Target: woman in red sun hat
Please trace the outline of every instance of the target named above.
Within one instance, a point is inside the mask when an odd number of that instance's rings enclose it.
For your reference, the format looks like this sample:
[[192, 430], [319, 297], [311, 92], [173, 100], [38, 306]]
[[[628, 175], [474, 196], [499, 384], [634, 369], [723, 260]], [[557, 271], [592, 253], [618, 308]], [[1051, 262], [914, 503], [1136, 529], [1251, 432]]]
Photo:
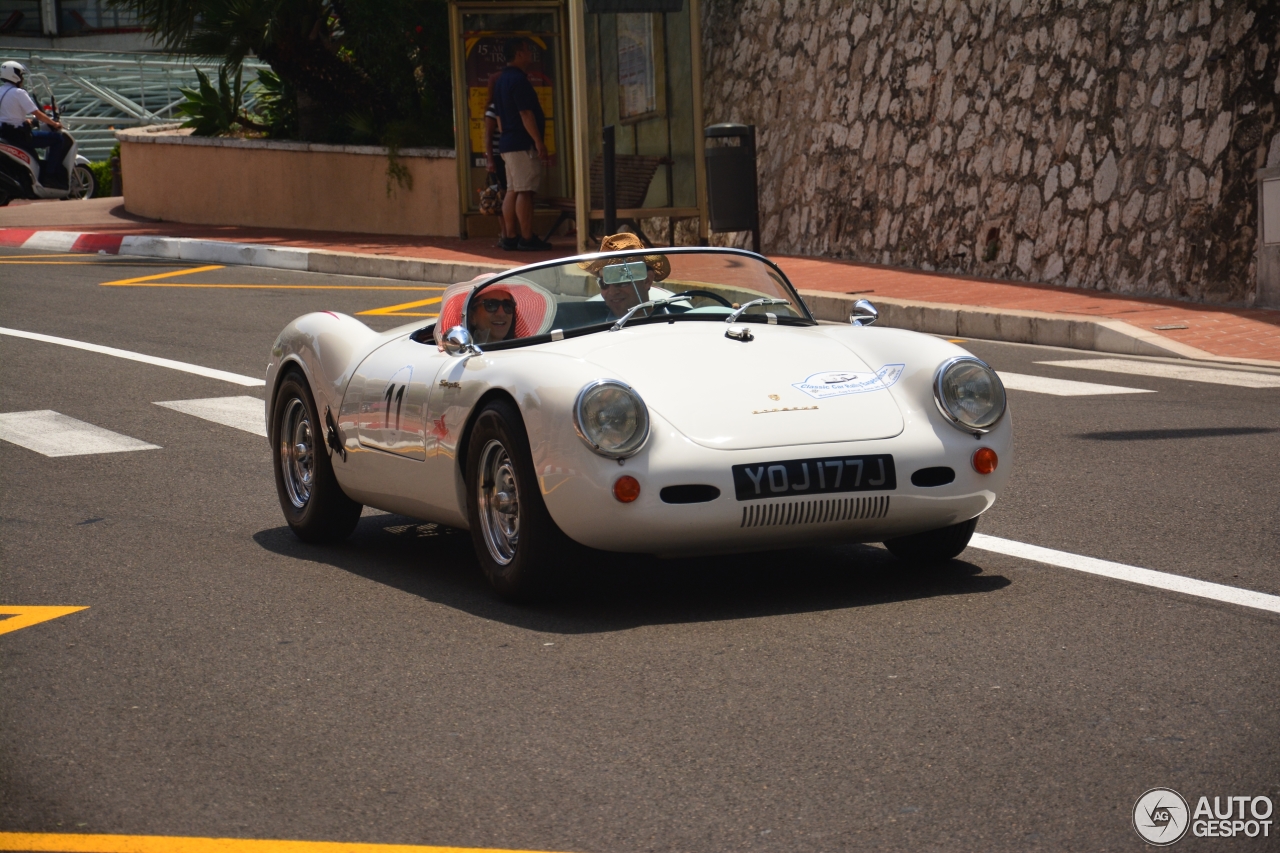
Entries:
[[[442, 306], [435, 329], [436, 345], [442, 346], [443, 335], [456, 326], [465, 325], [476, 344], [492, 343], [534, 336], [548, 332], [555, 313], [555, 298], [543, 288], [533, 283], [517, 279], [504, 281], [491, 287], [483, 287], [484, 282], [495, 277], [490, 274], [448, 288], [442, 298]], [[468, 295], [474, 293], [464, 322], [463, 313]]]
[[479, 344], [508, 340], [515, 337], [517, 322], [517, 304], [512, 294], [500, 286], [482, 291], [472, 302], [467, 325], [474, 341]]

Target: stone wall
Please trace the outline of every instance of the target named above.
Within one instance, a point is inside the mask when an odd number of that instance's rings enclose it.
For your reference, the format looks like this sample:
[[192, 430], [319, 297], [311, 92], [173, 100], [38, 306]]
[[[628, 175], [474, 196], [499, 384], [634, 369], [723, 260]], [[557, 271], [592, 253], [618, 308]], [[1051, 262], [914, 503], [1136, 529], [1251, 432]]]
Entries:
[[832, 256], [916, 268], [1216, 302], [1252, 304], [1256, 291], [1256, 169], [1263, 167], [1277, 127], [1280, 96], [1280, 5], [1273, 0], [855, 0], [704, 0], [706, 122], [733, 121], [758, 125], [762, 242], [768, 252]]

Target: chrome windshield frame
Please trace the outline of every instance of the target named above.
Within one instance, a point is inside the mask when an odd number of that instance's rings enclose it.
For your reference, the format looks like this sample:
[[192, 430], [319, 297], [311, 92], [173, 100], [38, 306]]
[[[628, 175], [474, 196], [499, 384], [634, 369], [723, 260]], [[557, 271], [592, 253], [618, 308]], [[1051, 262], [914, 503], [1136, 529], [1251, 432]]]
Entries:
[[474, 297], [488, 287], [499, 284], [505, 280], [532, 272], [585, 261], [619, 258], [633, 258], [639, 255], [651, 254], [676, 255], [694, 254], [735, 255], [761, 262], [777, 274], [780, 282], [794, 299], [794, 303], [803, 314], [802, 319], [816, 326], [817, 321], [796, 289], [784, 272], [774, 262], [759, 254], [741, 249], [725, 247], [700, 247], [659, 247], [583, 254], [530, 264], [504, 271], [475, 288], [467, 296], [466, 304], [468, 308]]

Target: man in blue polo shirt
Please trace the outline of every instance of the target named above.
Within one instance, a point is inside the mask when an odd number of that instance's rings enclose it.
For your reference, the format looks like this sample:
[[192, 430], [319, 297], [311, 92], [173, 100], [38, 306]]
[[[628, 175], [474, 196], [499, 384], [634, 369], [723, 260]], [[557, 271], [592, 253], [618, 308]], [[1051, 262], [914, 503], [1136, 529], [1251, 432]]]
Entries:
[[494, 103], [500, 118], [502, 131], [499, 143], [499, 151], [507, 170], [507, 192], [502, 206], [506, 237], [502, 241], [503, 248], [509, 250], [536, 251], [551, 249], [551, 244], [536, 237], [533, 231], [534, 197], [541, 183], [543, 165], [549, 158], [544, 142], [545, 119], [538, 97], [526, 73], [534, 61], [533, 47], [526, 39], [517, 37], [506, 40], [503, 50], [508, 63], [494, 85]]

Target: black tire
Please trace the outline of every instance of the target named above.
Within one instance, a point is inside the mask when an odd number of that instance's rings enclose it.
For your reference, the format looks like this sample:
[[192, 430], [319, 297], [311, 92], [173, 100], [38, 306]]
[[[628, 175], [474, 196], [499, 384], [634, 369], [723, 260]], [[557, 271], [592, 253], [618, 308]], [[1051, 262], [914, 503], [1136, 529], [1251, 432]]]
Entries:
[[71, 177], [77, 177], [81, 184], [82, 190], [79, 194], [67, 196], [69, 200], [86, 200], [96, 197], [100, 189], [96, 177], [91, 168], [83, 164], [77, 163], [72, 168], [74, 175], [69, 177], [68, 185], [70, 194], [72, 185]]
[[956, 557], [965, 550], [976, 528], [978, 518], [976, 517], [965, 522], [934, 530], [888, 540], [883, 543], [892, 554], [902, 560], [922, 564], [946, 562]]
[[574, 545], [553, 521], [544, 503], [532, 462], [527, 435], [519, 411], [510, 401], [501, 399], [487, 404], [477, 417], [467, 445], [466, 474], [469, 525], [477, 560], [488, 583], [499, 596], [513, 600], [537, 599], [551, 590], [557, 577], [556, 566], [572, 553]]
[[362, 505], [350, 499], [342, 490], [335, 477], [325, 438], [323, 426], [307, 381], [298, 370], [290, 370], [281, 382], [276, 396], [269, 430], [277, 492], [288, 525], [301, 540], [311, 543], [330, 543], [342, 541], [349, 536], [359, 521]]

